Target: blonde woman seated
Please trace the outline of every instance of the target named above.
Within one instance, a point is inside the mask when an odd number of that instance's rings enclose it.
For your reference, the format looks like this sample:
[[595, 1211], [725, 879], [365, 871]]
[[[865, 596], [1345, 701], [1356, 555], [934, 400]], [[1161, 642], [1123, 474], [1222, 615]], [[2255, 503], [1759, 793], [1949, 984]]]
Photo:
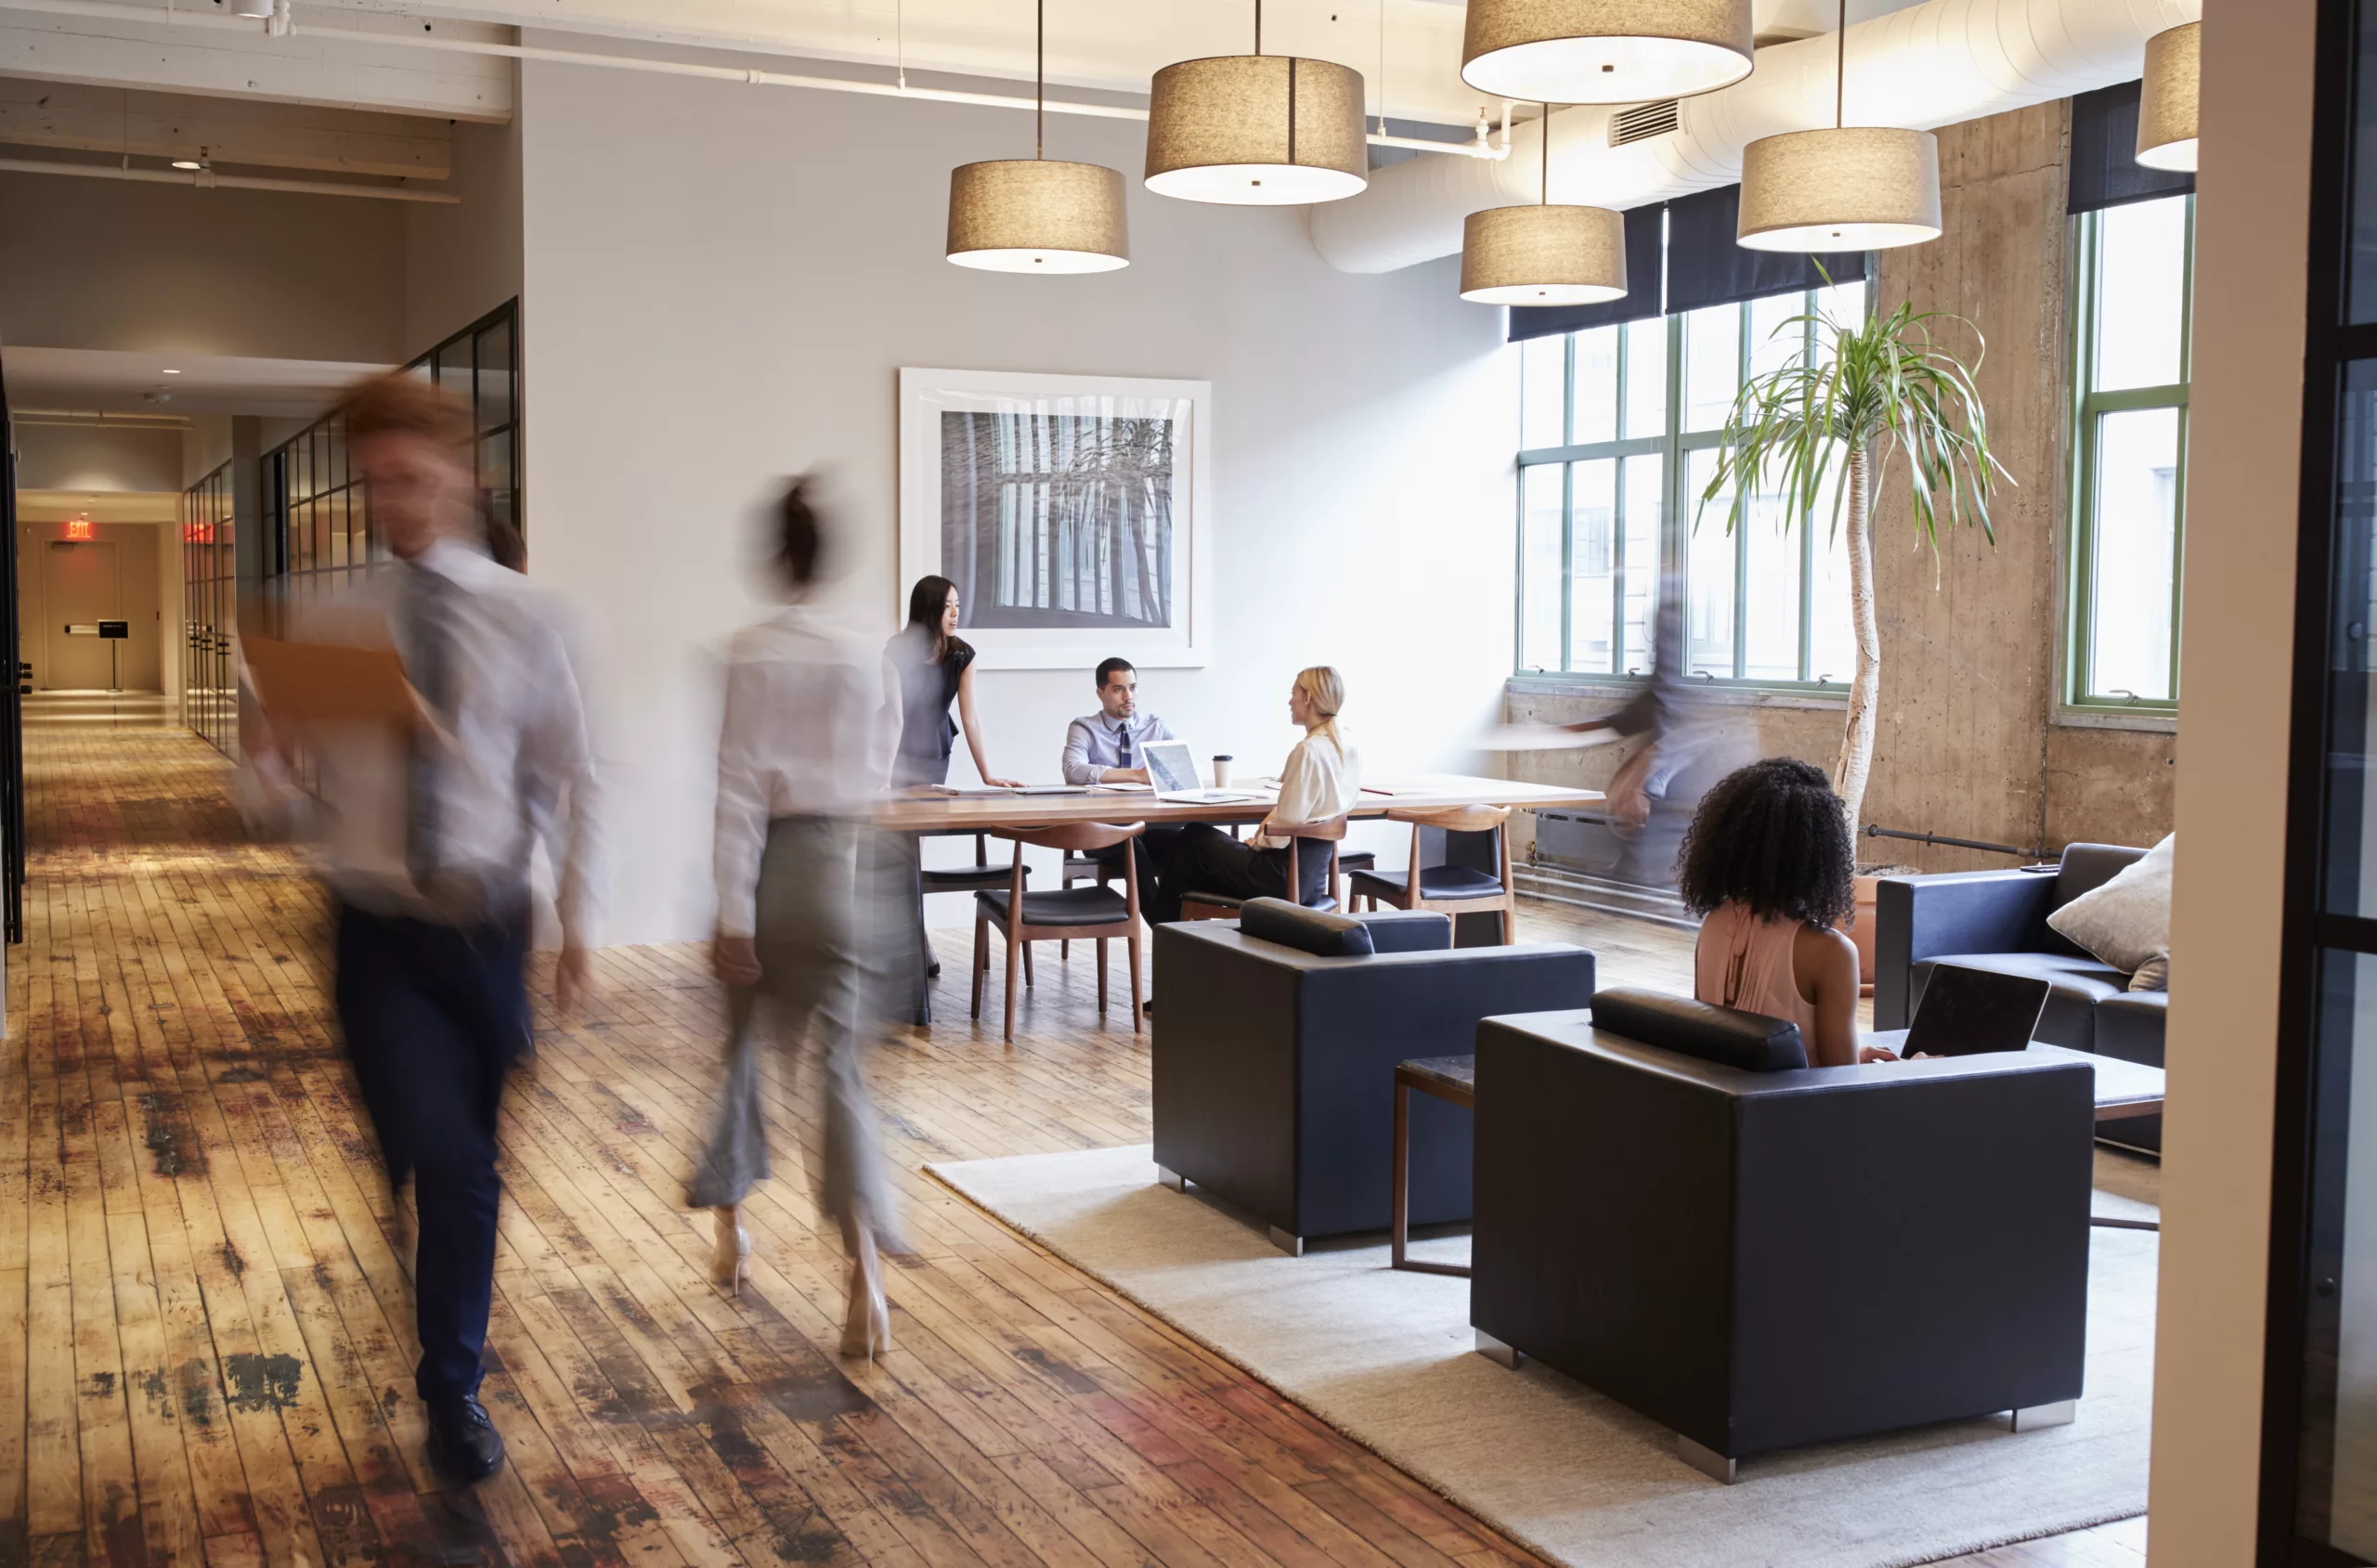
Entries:
[[1797, 1023], [1811, 1068], [1898, 1059], [1885, 1048], [1859, 1045], [1855, 1022], [1861, 979], [1855, 945], [1836, 925], [1853, 910], [1853, 850], [1841, 803], [1822, 770], [1794, 758], [1768, 758], [1737, 770], [1721, 780], [1705, 796], [1681, 848], [1679, 893], [1689, 910], [1704, 918], [1695, 947], [1695, 999]]
[[1143, 895], [1143, 905], [1151, 925], [1179, 921], [1183, 898], [1191, 893], [1211, 892], [1241, 899], [1287, 898], [1309, 905], [1325, 892], [1331, 844], [1318, 840], [1305, 840], [1297, 854], [1300, 888], [1291, 892], [1288, 886], [1289, 845], [1298, 825], [1330, 821], [1349, 812], [1359, 796], [1358, 754], [1343, 737], [1336, 720], [1345, 696], [1343, 679], [1331, 667], [1313, 667], [1296, 675], [1289, 699], [1290, 715], [1305, 732], [1281, 771], [1279, 801], [1255, 836], [1241, 843], [1210, 824], [1193, 824], [1184, 829], [1169, 866], [1152, 895]]

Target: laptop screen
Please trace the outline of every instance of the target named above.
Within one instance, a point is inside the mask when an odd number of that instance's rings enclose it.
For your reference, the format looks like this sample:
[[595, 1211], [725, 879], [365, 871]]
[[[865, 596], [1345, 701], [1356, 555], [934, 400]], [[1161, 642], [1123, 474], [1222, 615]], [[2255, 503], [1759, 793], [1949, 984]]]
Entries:
[[1146, 745], [1145, 755], [1152, 784], [1158, 790], [1167, 792], [1194, 791], [1201, 786], [1193, 754], [1187, 743], [1176, 741], [1161, 741]]
[[2027, 1049], [2051, 990], [2047, 980], [1942, 963], [1933, 966], [1905, 1041], [1903, 1055], [1959, 1056]]

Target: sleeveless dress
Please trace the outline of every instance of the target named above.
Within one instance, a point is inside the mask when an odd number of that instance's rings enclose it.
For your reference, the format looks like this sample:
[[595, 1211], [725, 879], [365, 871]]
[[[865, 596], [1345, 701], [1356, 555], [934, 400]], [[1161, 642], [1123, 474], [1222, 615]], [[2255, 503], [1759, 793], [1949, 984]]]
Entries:
[[1702, 925], [1695, 948], [1695, 999], [1791, 1021], [1799, 1025], [1812, 1066], [1816, 1055], [1816, 1021], [1814, 1004], [1802, 996], [1795, 979], [1794, 947], [1801, 922], [1792, 919], [1760, 920], [1738, 903], [1728, 901], [1710, 913]]
[[975, 649], [960, 639], [951, 638], [945, 657], [937, 662], [929, 658], [930, 641], [908, 630], [896, 633], [885, 649], [899, 676], [902, 691], [902, 719], [892, 780], [895, 785], [945, 784], [958, 728], [951, 713], [964, 671], [975, 657]]

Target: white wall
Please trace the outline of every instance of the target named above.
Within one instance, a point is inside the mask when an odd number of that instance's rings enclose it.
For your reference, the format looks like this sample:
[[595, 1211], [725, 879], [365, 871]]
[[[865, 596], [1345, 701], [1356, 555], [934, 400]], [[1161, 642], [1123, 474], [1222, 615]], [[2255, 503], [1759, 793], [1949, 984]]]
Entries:
[[170, 492], [186, 487], [181, 475], [186, 432], [170, 426], [151, 428], [19, 421], [13, 425], [19, 457], [17, 478], [19, 488], [114, 492]]
[[23, 174], [0, 174], [0, 341], [8, 344], [149, 352], [168, 350], [245, 356], [383, 363], [403, 357], [404, 216], [401, 203], [222, 188], [210, 189]]
[[[1031, 120], [1016, 112], [753, 89], [528, 62], [522, 85], [526, 361], [534, 410], [526, 454], [536, 574], [589, 599], [613, 641], [617, 786], [612, 940], [639, 941], [705, 936], [715, 706], [703, 652], [752, 615], [749, 512], [781, 475], [824, 464], [867, 551], [862, 587], [878, 631], [891, 630], [894, 582], [896, 369], [903, 364], [1201, 378], [1214, 382], [1218, 653], [1208, 668], [1144, 672], [1147, 703], [1198, 743], [1258, 771], [1275, 768], [1294, 737], [1283, 711], [1292, 673], [1308, 662], [1339, 664], [1352, 689], [1346, 717], [1373, 773], [1462, 761], [1461, 738], [1496, 713], [1510, 660], [1516, 376], [1500, 342], [1501, 313], [1459, 303], [1450, 261], [1379, 278], [1335, 274], [1311, 251], [1301, 213], [1206, 207], [1131, 192], [1134, 266], [1108, 276], [1057, 279], [975, 274], [942, 260], [947, 170], [959, 162], [1030, 151]], [[981, 680], [994, 768], [1052, 781], [1067, 719], [1095, 706], [1084, 672], [987, 672]], [[1049, 153], [1137, 169], [1144, 133], [1129, 123], [1051, 122]]]
[[521, 227], [519, 133], [517, 121], [493, 125], [459, 123], [452, 127], [451, 176], [445, 188], [461, 198], [460, 205], [415, 204], [405, 208], [405, 339], [408, 356], [423, 351], [521, 292]]

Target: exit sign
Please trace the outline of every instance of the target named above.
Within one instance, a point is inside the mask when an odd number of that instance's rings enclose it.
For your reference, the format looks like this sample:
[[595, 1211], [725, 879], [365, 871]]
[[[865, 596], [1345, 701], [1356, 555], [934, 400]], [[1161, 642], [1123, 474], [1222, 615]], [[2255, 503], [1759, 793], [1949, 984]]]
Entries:
[[94, 537], [94, 524], [88, 517], [79, 517], [68, 521], [66, 525], [66, 538], [70, 540], [91, 540]]

